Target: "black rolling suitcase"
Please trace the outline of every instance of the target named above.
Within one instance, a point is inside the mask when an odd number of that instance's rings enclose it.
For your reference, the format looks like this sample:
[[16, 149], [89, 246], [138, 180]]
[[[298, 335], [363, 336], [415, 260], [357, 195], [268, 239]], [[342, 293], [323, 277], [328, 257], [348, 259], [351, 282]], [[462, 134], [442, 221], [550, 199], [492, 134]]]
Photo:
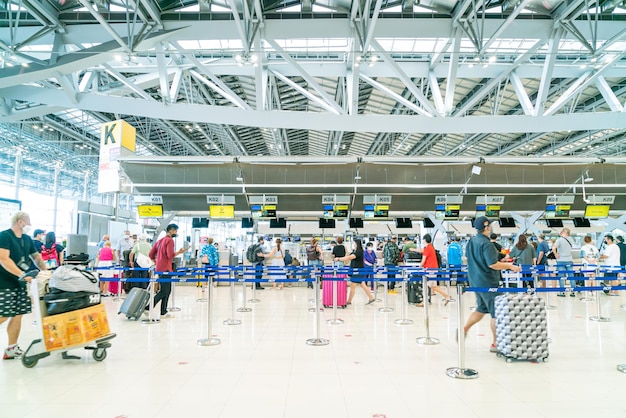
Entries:
[[128, 319], [139, 320], [145, 309], [148, 303], [150, 296], [149, 292], [143, 288], [133, 287], [130, 291], [120, 308], [118, 314], [125, 314]]

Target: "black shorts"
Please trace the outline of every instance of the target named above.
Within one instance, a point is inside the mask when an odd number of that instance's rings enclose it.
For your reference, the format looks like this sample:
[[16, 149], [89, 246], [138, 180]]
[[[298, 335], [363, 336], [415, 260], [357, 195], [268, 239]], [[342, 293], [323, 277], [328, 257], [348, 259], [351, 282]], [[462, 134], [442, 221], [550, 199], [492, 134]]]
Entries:
[[0, 317], [13, 317], [20, 315], [31, 313], [31, 300], [27, 293], [26, 288], [18, 288], [16, 289], [0, 289]]
[[495, 318], [495, 299], [498, 295], [497, 291], [492, 293], [476, 293], [476, 298], [477, 304], [476, 311], [484, 314], [489, 313], [492, 318]]

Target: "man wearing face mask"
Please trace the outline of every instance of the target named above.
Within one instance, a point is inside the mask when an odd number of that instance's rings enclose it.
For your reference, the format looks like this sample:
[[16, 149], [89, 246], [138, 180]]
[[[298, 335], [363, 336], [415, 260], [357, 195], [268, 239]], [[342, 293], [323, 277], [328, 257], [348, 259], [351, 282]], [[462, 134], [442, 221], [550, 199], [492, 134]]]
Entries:
[[4, 351], [3, 360], [19, 358], [24, 354], [17, 343], [21, 328], [21, 320], [23, 315], [31, 312], [31, 302], [26, 290], [27, 282], [30, 282], [30, 277], [24, 277], [24, 273], [30, 269], [33, 260], [41, 270], [46, 270], [46, 265], [37, 251], [29, 234], [31, 228], [29, 215], [24, 212], [17, 212], [11, 219], [11, 228], [0, 233], [0, 324], [9, 321], [7, 328], [8, 340], [8, 346]]
[[124, 236], [119, 240], [116, 248], [118, 259], [123, 267], [128, 267], [128, 260], [130, 252], [134, 246], [134, 242], [131, 236], [130, 231], [126, 230], [124, 232]]
[[[185, 252], [184, 247], [175, 252], [175, 245], [174, 240], [177, 236], [178, 225], [174, 224], [169, 224], [166, 228], [166, 235], [155, 243], [148, 255], [155, 263], [155, 271], [160, 272], [173, 272], [173, 260], [176, 256]], [[167, 318], [171, 317], [167, 312], [167, 307], [168, 301], [171, 291], [171, 283], [160, 282], [160, 288], [154, 299], [153, 306], [156, 306], [158, 302], [161, 302], [160, 311], [161, 318]]]
[[40, 229], [36, 229], [33, 234], [34, 239], [33, 243], [37, 251], [40, 253], [42, 252], [42, 248], [44, 239], [45, 239], [46, 233], [45, 231]]

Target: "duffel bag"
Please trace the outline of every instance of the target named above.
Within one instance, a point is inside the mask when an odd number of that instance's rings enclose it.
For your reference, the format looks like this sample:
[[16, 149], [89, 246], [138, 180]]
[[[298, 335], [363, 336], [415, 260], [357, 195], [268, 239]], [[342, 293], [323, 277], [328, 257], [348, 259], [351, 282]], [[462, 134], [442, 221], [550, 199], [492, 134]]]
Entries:
[[100, 291], [98, 278], [96, 273], [84, 270], [84, 267], [76, 266], [67, 266], [63, 265], [55, 269], [49, 281], [49, 287], [58, 289], [65, 292], [80, 292], [99, 293]]
[[95, 305], [100, 303], [100, 293], [84, 292], [66, 292], [53, 288], [51, 288], [49, 293], [45, 295], [43, 299], [46, 302], [48, 315], [53, 315], [73, 311]]

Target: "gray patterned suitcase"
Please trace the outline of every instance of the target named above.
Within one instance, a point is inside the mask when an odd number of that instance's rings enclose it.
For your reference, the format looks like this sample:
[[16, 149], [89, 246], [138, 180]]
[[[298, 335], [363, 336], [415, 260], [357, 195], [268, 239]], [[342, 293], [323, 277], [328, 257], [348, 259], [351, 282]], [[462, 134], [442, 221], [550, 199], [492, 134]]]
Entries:
[[145, 309], [149, 301], [150, 295], [148, 291], [141, 288], [135, 287], [131, 289], [131, 290], [124, 301], [120, 307], [118, 314], [125, 314], [127, 318], [135, 321], [139, 320]]
[[525, 360], [546, 361], [549, 355], [546, 311], [544, 301], [534, 294], [518, 293], [514, 294], [503, 294], [495, 298], [496, 322], [496, 344], [498, 351], [498, 356], [506, 357], [507, 362], [514, 360]]

